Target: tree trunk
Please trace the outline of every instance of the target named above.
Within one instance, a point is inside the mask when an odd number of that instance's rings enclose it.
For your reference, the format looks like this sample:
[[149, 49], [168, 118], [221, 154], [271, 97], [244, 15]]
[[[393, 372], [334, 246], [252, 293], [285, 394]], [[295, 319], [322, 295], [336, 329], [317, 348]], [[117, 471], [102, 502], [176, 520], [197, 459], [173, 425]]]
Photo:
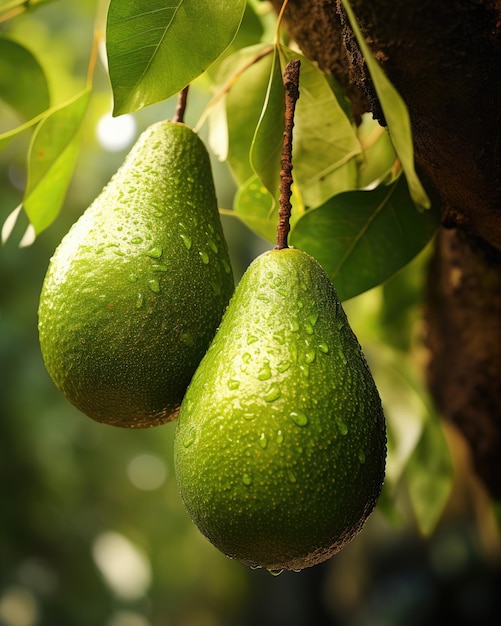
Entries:
[[[442, 228], [437, 238], [434, 256], [430, 269], [427, 310], [428, 340], [432, 355], [428, 373], [430, 389], [442, 414], [454, 421], [468, 440], [476, 468], [492, 496], [501, 499], [501, 366], [501, 0], [350, 0], [367, 44], [408, 106], [412, 126], [416, 163], [424, 181], [433, 186], [442, 200]], [[290, 0], [285, 15], [286, 26], [306, 55], [338, 79], [352, 101], [356, 117], [368, 110], [384, 125], [385, 121], [363, 59], [339, 0]], [[282, 0], [272, 0], [278, 9]]]

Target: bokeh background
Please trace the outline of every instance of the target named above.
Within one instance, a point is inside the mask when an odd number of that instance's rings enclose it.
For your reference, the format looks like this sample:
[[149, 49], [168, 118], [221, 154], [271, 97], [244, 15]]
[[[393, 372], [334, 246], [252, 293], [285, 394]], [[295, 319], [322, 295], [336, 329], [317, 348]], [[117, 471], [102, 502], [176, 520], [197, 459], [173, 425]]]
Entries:
[[[43, 366], [37, 338], [37, 301], [49, 259], [63, 235], [109, 180], [138, 134], [150, 123], [173, 115], [173, 100], [115, 120], [110, 117], [111, 93], [104, 68], [99, 63], [94, 80], [96, 89], [84, 131], [79, 162], [60, 218], [29, 247], [18, 247], [28, 222], [22, 215], [9, 239], [0, 249], [0, 626], [321, 626], [399, 626], [438, 625], [447, 620], [459, 626], [497, 624], [501, 610], [501, 544], [491, 504], [474, 477], [462, 439], [447, 425], [443, 427], [452, 458], [453, 480], [443, 511], [426, 536], [421, 532], [404, 486], [394, 485], [359, 536], [347, 548], [327, 562], [310, 570], [273, 576], [265, 571], [253, 571], [223, 556], [202, 537], [187, 516], [177, 490], [172, 455], [174, 424], [143, 431], [128, 431], [97, 424], [74, 409], [55, 388]], [[389, 283], [345, 304], [347, 311], [371, 364], [387, 410], [401, 420], [403, 431], [413, 420], [414, 398], [387, 373], [387, 366], [419, 369], [425, 357], [418, 344], [422, 333], [421, 306], [428, 252], [424, 252]], [[1, 25], [1, 29], [29, 44], [48, 66], [53, 94], [61, 101], [83, 88], [97, 12], [103, 20], [106, 3], [84, 0], [77, 3], [57, 1]], [[230, 215], [235, 186], [224, 164], [213, 162], [223, 221], [237, 280], [254, 257], [271, 246]], [[26, 179], [26, 156], [30, 133], [15, 138], [0, 154], [0, 223], [20, 203]], [[195, 124], [209, 97], [201, 80], [191, 91], [186, 121]], [[0, 133], [19, 123], [14, 114], [0, 103]], [[384, 506], [384, 500], [393, 499], [393, 506]]]

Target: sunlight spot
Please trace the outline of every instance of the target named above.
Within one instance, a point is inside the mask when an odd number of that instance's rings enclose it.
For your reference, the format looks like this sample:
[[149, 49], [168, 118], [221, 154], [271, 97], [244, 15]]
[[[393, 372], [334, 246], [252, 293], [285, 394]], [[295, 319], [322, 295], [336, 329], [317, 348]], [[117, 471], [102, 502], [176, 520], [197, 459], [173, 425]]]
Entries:
[[38, 622], [38, 607], [36, 599], [32, 593], [21, 587], [8, 587], [0, 597], [0, 623], [5, 626], [32, 626]]
[[98, 141], [103, 148], [111, 152], [116, 152], [125, 149], [131, 145], [135, 138], [137, 127], [135, 118], [129, 114], [125, 114], [118, 117], [113, 117], [108, 113], [101, 117], [97, 125], [96, 132]]
[[149, 621], [142, 615], [136, 612], [127, 610], [121, 610], [114, 613], [110, 620], [107, 624], [107, 626], [151, 626]]
[[163, 460], [157, 456], [150, 454], [142, 454], [133, 458], [128, 465], [127, 472], [130, 482], [137, 488], [141, 490], [148, 491], [155, 490], [163, 485], [167, 476], [167, 467]]
[[98, 536], [94, 542], [92, 550], [93, 557], [96, 564], [108, 585], [116, 595], [128, 600], [138, 599], [144, 596], [151, 584], [151, 569], [149, 561], [145, 554], [124, 536], [116, 532], [108, 531]]

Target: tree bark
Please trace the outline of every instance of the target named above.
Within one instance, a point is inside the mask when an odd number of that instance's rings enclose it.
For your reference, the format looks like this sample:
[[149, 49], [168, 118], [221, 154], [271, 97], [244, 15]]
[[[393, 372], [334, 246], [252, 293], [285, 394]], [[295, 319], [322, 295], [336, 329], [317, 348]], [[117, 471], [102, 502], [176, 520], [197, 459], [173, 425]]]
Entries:
[[[434, 187], [442, 201], [442, 229], [438, 236], [430, 271], [427, 313], [428, 341], [432, 355], [428, 373], [430, 389], [441, 412], [456, 423], [468, 440], [476, 468], [492, 496], [501, 498], [501, 332], [501, 0], [351, 0], [351, 4], [368, 45], [408, 107], [413, 134], [416, 163], [424, 180]], [[290, 0], [285, 13], [286, 26], [307, 56], [337, 78], [352, 101], [356, 117], [368, 110], [384, 125], [385, 121], [363, 59], [339, 0]], [[277, 8], [282, 0], [272, 0]]]

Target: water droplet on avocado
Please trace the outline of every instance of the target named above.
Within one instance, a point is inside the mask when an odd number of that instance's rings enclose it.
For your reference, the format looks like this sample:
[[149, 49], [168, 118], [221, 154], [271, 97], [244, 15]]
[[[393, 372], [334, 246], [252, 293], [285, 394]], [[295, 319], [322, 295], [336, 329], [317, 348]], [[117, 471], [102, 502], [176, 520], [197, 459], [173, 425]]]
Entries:
[[280, 398], [281, 396], [281, 390], [278, 384], [274, 383], [269, 387], [269, 388], [267, 392], [264, 396], [265, 401], [268, 402], [272, 402]]
[[164, 272], [166, 272], [168, 269], [167, 265], [163, 264], [153, 264], [152, 267], [153, 271]]
[[275, 577], [278, 576], [283, 573], [284, 570], [282, 569], [277, 569], [275, 570], [271, 569], [266, 570], [273, 576]]
[[278, 372], [283, 373], [289, 369], [291, 365], [290, 361], [282, 361], [278, 363], [277, 368]]
[[306, 351], [304, 357], [306, 363], [309, 364], [313, 363], [316, 357], [316, 353], [314, 349], [310, 349]]
[[136, 303], [135, 305], [137, 309], [141, 308], [142, 307], [144, 298], [142, 293], [138, 293], [136, 299]]
[[297, 425], [302, 427], [307, 425], [309, 420], [307, 416], [304, 412], [300, 411], [291, 411], [289, 417], [290, 415], [291, 420]]
[[214, 253], [218, 253], [218, 249], [217, 245], [214, 241], [214, 240], [209, 238], [208, 240], [208, 244]]
[[263, 431], [260, 435], [259, 440], [259, 444], [262, 449], [266, 449], [268, 445], [268, 440], [265, 433]]
[[180, 236], [187, 250], [190, 250], [192, 246], [192, 242], [190, 237], [187, 235], [183, 233]]
[[250, 345], [258, 341], [258, 337], [257, 337], [254, 335], [248, 335], [247, 340], [247, 344]]
[[131, 242], [132, 244], [137, 245], [141, 243], [142, 243], [143, 239], [141, 237], [137, 236], [133, 238], [132, 237]]
[[279, 445], [281, 445], [282, 444], [284, 440], [284, 436], [282, 431], [280, 430], [277, 431], [276, 439], [276, 443]]
[[287, 476], [290, 483], [295, 484], [297, 481], [297, 479], [295, 475], [292, 471], [289, 470], [287, 473]]
[[231, 272], [231, 267], [229, 263], [228, 263], [226, 259], [221, 259], [221, 262], [224, 270], [226, 274], [230, 274]]
[[154, 293], [159, 293], [160, 291], [160, 285], [158, 280], [156, 279], [152, 279], [148, 280], [148, 286], [150, 290]]
[[365, 452], [361, 449], [360, 451], [359, 449], [358, 458], [360, 463], [363, 464], [364, 464], [366, 459]]
[[209, 265], [209, 259], [210, 261], [208, 253], [204, 250], [204, 251], [199, 252], [200, 257], [202, 261], [205, 265]]
[[272, 377], [270, 376], [272, 375], [269, 363], [270, 362], [265, 362], [262, 367], [258, 374], [257, 378], [262, 381], [267, 380]]
[[163, 253], [163, 250], [161, 246], [155, 246], [151, 248], [146, 252], [147, 256], [151, 257], [152, 258], [157, 259], [161, 257]]
[[348, 429], [349, 431], [347, 424], [343, 421], [339, 419], [337, 420], [337, 424], [340, 434], [344, 436], [348, 434]]
[[245, 473], [244, 473], [242, 477], [242, 483], [248, 486], [252, 484], [252, 478], [249, 474]]
[[323, 353], [326, 354], [329, 352], [329, 348], [327, 344], [325, 343], [320, 343], [318, 346], [319, 350]]
[[134, 283], [136, 283], [138, 280], [138, 276], [132, 273], [128, 275], [128, 278], [129, 282]]
[[232, 378], [227, 382], [228, 389], [232, 390], [236, 390], [238, 389], [240, 385], [240, 381], [236, 379]]

